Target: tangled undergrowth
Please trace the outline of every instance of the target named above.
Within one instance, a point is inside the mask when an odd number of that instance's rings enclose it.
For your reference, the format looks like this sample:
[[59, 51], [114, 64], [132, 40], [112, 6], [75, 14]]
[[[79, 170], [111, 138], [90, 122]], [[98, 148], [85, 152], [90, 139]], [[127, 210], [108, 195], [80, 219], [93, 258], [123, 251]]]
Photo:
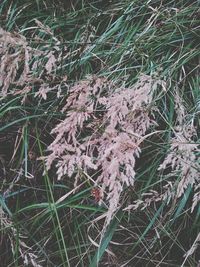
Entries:
[[21, 1], [4, 0], [0, 7], [0, 169], [1, 182], [0, 207], [1, 236], [0, 243], [0, 255], [2, 266], [149, 266], [198, 266], [200, 259], [199, 249], [200, 235], [200, 152], [199, 137], [200, 87], [199, 81], [200, 47], [200, 9], [198, 1], [123, 1], [70, 1], [68, 5], [63, 1], [29, 1], [25, 4]]

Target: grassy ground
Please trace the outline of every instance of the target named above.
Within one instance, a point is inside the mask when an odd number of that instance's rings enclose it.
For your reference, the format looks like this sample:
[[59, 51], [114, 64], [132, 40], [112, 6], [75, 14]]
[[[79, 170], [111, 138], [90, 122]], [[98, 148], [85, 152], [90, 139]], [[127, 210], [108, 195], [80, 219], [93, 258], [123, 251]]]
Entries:
[[[194, 194], [198, 192], [200, 180], [199, 175], [200, 113], [200, 80], [199, 76], [200, 52], [200, 7], [197, 1], [149, 1], [145, 0], [107, 1], [55, 1], [45, 0], [19, 1], [3, 0], [0, 6], [0, 25], [7, 32], [16, 32], [26, 37], [29, 46], [42, 54], [35, 54], [30, 65], [39, 62], [34, 74], [36, 78], [58, 90], [56, 86], [60, 85], [61, 97], [57, 98], [57, 91], [48, 91], [47, 100], [34, 96], [40, 86], [40, 82], [34, 84], [30, 91], [15, 94], [18, 88], [11, 84], [6, 97], [0, 99], [0, 175], [1, 179], [0, 210], [1, 229], [0, 234], [0, 252], [1, 266], [84, 266], [175, 266], [198, 266], [200, 255], [198, 247], [200, 227], [200, 215], [199, 196], [195, 207], [191, 211], [194, 201]], [[81, 177], [78, 189], [73, 193], [74, 181], [68, 178], [58, 181], [56, 177], [56, 171], [53, 167], [49, 172], [45, 171], [45, 163], [37, 159], [45, 155], [48, 146], [55, 138], [50, 133], [53, 127], [64, 118], [61, 109], [64, 105], [69, 85], [84, 78], [90, 74], [116, 81], [128, 87], [134, 84], [141, 73], [157, 76], [165, 82], [165, 91], [157, 92], [155, 103], [156, 107], [155, 118], [158, 133], [147, 138], [143, 144], [141, 156], [136, 163], [136, 177], [134, 186], [125, 189], [121, 196], [120, 207], [100, 242], [104, 216], [106, 210], [105, 206], [98, 206], [91, 194], [92, 184], [85, 177]], [[196, 169], [196, 181], [185, 184], [184, 192], [178, 197], [172, 197], [173, 189], [181, 178], [181, 171], [170, 176], [169, 168], [161, 172], [157, 170], [169, 153], [171, 141], [177, 128], [181, 126], [188, 132], [186, 125], [192, 125], [196, 132], [187, 142], [196, 145], [195, 156], [189, 164]], [[59, 59], [57, 66], [49, 75], [44, 68], [47, 59], [40, 55], [47, 55], [51, 50]], [[151, 202], [142, 208], [125, 210], [125, 208], [139, 200], [148, 202], [148, 196]], [[165, 190], [165, 185], [173, 185], [168, 198], [159, 198]], [[181, 125], [179, 115], [182, 105], [184, 109], [184, 118]], [[177, 94], [181, 102], [177, 104]], [[19, 66], [18, 75], [22, 72]]]

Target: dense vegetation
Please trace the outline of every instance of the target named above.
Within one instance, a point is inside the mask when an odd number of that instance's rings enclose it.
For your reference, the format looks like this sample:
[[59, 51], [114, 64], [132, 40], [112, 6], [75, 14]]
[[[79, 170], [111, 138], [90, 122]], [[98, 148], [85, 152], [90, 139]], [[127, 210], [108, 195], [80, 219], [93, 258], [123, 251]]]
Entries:
[[174, 266], [196, 267], [200, 262], [200, 251], [198, 247], [200, 240], [200, 39], [200, 10], [199, 1], [151, 0], [100, 1], [72, 0], [68, 1], [38, 0], [2, 0], [0, 4], [0, 183], [0, 263], [1, 267], [24, 266], [83, 266], [121, 266]]

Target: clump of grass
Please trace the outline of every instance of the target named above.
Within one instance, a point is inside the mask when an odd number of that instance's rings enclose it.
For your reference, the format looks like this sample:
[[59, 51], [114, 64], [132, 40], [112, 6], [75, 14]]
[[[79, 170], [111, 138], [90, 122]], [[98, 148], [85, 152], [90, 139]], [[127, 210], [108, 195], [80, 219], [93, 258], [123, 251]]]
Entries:
[[[0, 123], [0, 173], [2, 177], [0, 201], [1, 205], [1, 256], [4, 266], [37, 266], [41, 265], [50, 266], [141, 266], [196, 266], [200, 258], [198, 247], [200, 226], [199, 189], [199, 104], [200, 100], [199, 85], [199, 33], [200, 10], [198, 1], [109, 1], [70, 1], [69, 6], [63, 1], [21, 1], [3, 0], [0, 9], [1, 34], [0, 39], [1, 64], [0, 69], [1, 84]], [[94, 183], [83, 172], [79, 172], [79, 183], [75, 188], [73, 178], [68, 178], [58, 181], [55, 166], [47, 173], [44, 162], [36, 160], [47, 155], [46, 149], [54, 140], [51, 130], [65, 119], [65, 115], [61, 112], [69, 97], [71, 88], [89, 74], [122, 86], [126, 90], [134, 87], [142, 72], [150, 77], [157, 72], [157, 79], [166, 81], [165, 91], [159, 86], [148, 110], [154, 108], [150, 119], [156, 122], [156, 133], [151, 136], [152, 126], [147, 129], [147, 137], [142, 144], [140, 158], [136, 160], [134, 169], [136, 173], [134, 187], [124, 188], [119, 199], [119, 209], [102, 237], [102, 230], [107, 210], [106, 206], [99, 206], [90, 192]], [[83, 138], [89, 133], [85, 131], [79, 139]], [[7, 252], [3, 250], [4, 244], [9, 248]], [[93, 179], [98, 179], [98, 173]]]

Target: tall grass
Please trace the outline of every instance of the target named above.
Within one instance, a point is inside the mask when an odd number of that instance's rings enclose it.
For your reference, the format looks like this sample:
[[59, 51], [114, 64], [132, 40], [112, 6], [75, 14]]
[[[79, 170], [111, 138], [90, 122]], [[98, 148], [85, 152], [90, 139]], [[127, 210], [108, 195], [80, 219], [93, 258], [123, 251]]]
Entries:
[[[21, 1], [3, 0], [0, 5], [0, 25], [7, 32], [25, 37], [29, 47], [41, 54], [33, 53], [30, 62], [30, 68], [38, 61], [38, 67], [33, 70], [33, 77], [52, 87], [42, 99], [40, 92], [40, 81], [34, 84], [30, 91], [19, 93], [21, 88], [12, 83], [9, 88], [7, 96], [0, 99], [0, 174], [1, 178], [0, 211], [1, 230], [0, 235], [0, 252], [1, 266], [114, 266], [197, 266], [200, 260], [198, 244], [200, 228], [199, 183], [199, 165], [200, 122], [199, 118], [200, 98], [199, 68], [200, 60], [200, 7], [198, 1], [149, 1], [145, 0], [107, 1], [51, 1], [43, 0]], [[134, 186], [126, 187], [120, 197], [120, 206], [112, 221], [102, 234], [102, 230], [107, 209], [106, 205], [99, 206], [92, 195], [93, 184], [83, 172], [75, 189], [73, 179], [65, 178], [58, 182], [55, 165], [48, 173], [44, 162], [38, 159], [46, 156], [48, 147], [55, 138], [50, 132], [57, 124], [65, 119], [65, 115], [61, 111], [65, 105], [71, 86], [89, 75], [101, 77], [127, 88], [134, 86], [141, 74], [157, 77], [166, 82], [165, 89], [158, 89], [152, 106], [155, 108], [153, 120], [157, 123], [156, 132], [143, 141], [140, 159], [136, 160], [136, 176]], [[176, 134], [181, 132], [179, 127], [183, 128], [185, 145], [195, 146], [190, 155], [192, 162], [185, 156], [186, 152], [179, 149], [176, 155], [183, 153], [179, 166], [187, 159], [190, 166], [189, 179], [195, 169], [195, 182], [183, 185], [183, 193], [178, 195], [177, 187], [183, 177], [182, 169], [177, 167], [176, 173], [170, 163], [165, 169], [160, 167], [172, 150], [173, 141], [178, 143]], [[51, 50], [58, 60], [49, 75], [45, 67]], [[20, 57], [16, 79], [22, 74], [23, 61]], [[196, 193], [197, 199], [194, 207], [194, 197]], [[190, 133], [192, 126], [196, 133]], [[147, 134], [155, 129], [149, 129]]]

